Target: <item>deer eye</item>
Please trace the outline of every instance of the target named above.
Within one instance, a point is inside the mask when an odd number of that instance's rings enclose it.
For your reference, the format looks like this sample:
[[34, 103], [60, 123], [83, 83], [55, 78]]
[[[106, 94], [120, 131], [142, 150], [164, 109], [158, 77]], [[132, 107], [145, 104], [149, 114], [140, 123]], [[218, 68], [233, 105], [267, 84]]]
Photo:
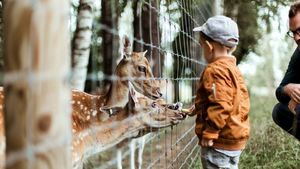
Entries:
[[142, 66], [138, 66], [138, 70], [141, 72], [146, 73], [146, 67]]
[[157, 103], [156, 102], [152, 102], [151, 105], [152, 108], [156, 108], [157, 107]]

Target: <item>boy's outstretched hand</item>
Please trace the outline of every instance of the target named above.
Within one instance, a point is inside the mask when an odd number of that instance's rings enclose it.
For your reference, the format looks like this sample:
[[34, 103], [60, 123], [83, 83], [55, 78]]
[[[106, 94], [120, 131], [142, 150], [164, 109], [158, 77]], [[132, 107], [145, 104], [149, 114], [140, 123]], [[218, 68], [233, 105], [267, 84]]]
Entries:
[[201, 146], [205, 147], [209, 147], [213, 146], [213, 140], [202, 138], [201, 142]]
[[194, 111], [195, 107], [194, 105], [192, 106], [191, 107], [186, 109], [182, 108], [181, 111], [187, 115], [190, 116], [194, 116], [195, 115]]

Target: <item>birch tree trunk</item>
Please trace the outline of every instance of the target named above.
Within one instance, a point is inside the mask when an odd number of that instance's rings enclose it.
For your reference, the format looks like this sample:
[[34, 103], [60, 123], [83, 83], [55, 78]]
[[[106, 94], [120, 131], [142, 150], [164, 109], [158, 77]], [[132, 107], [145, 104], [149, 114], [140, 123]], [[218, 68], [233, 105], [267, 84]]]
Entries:
[[72, 43], [72, 60], [73, 74], [71, 79], [71, 83], [72, 87], [83, 91], [87, 74], [87, 67], [89, 59], [92, 32], [93, 14], [92, 12], [93, 8], [93, 1], [95, 0], [80, 0], [80, 3], [78, 7], [77, 26]]
[[4, 21], [5, 50], [4, 54], [5, 70], [4, 86], [5, 94], [5, 111], [6, 153], [6, 169], [66, 169], [71, 168], [71, 134], [70, 93], [66, 80], [67, 75], [70, 70], [70, 50], [68, 24], [69, 14], [69, 1], [65, 0], [61, 1], [55, 0], [10, 0], [5, 2]]

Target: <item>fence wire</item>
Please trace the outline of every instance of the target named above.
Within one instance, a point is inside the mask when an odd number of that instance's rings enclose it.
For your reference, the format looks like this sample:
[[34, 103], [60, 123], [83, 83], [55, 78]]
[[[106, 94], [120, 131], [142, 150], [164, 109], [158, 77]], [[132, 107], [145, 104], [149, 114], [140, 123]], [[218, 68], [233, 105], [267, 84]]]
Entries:
[[[158, 67], [153, 66], [153, 69], [157, 69], [159, 73], [152, 78], [118, 77], [113, 74], [97, 73], [89, 73], [87, 79], [95, 83], [104, 80], [114, 81], [118, 80], [125, 81], [145, 81], [149, 80], [164, 81], [168, 84], [173, 84], [173, 90], [169, 91], [166, 86], [166, 97], [170, 96], [167, 102], [185, 102], [186, 107], [192, 103], [195, 96], [196, 85], [199, 79], [201, 72], [206, 64], [201, 57], [201, 50], [197, 34], [192, 31], [192, 28], [202, 25], [212, 14], [212, 1], [200, 0], [201, 1], [185, 0], [166, 0], [162, 1], [148, 0], [140, 0], [136, 1], [132, 1], [130, 8], [134, 8], [133, 3], [138, 2], [137, 8], [132, 11], [140, 14], [135, 19], [133, 13], [131, 17], [139, 22], [131, 22], [128, 24], [137, 23], [138, 25], [134, 31], [138, 31], [140, 36], [137, 36], [126, 33], [132, 41], [133, 47], [133, 51], [143, 51], [146, 49], [150, 49], [147, 54], [149, 60], [158, 64]], [[146, 137], [142, 168], [192, 168], [194, 164], [199, 158], [199, 151], [198, 140], [194, 133], [194, 118], [189, 118], [176, 125], [153, 132], [150, 137]], [[117, 151], [122, 149], [122, 164], [123, 168], [130, 168], [130, 157], [132, 153], [128, 145], [123, 147], [113, 148], [98, 154], [90, 158], [86, 162], [86, 168], [118, 168], [118, 160]], [[123, 36], [121, 27], [113, 27], [99, 22], [95, 27], [96, 29], [103, 30], [121, 39]], [[157, 31], [160, 32], [156, 37], [150, 32]], [[134, 43], [143, 46], [142, 48], [135, 48]], [[114, 56], [114, 62], [120, 60], [119, 56]], [[192, 92], [179, 92], [188, 88]], [[149, 25], [149, 30], [144, 29], [144, 25]], [[183, 100], [185, 93], [189, 99]], [[159, 53], [155, 57], [155, 49]], [[144, 15], [147, 15], [149, 19], [145, 19]], [[131, 122], [130, 118], [124, 122]], [[102, 57], [104, 63], [106, 56]], [[158, 45], [155, 41], [155, 39], [159, 41]], [[145, 38], [146, 33], [149, 39]], [[155, 23], [156, 19], [160, 23]], [[114, 127], [118, 126], [117, 122]]]
[[[165, 82], [164, 91], [164, 98], [169, 103], [183, 102], [187, 108], [192, 103], [195, 97], [196, 85], [199, 79], [201, 72], [206, 64], [201, 57], [201, 47], [198, 41], [198, 36], [192, 30], [194, 27], [202, 25], [212, 13], [211, 5], [212, 1], [208, 0], [164, 0], [160, 1], [154, 0], [144, 0], [122, 1], [113, 0], [108, 2], [111, 13], [111, 26], [101, 21], [103, 17], [103, 1], [98, 0], [101, 7], [95, 8], [95, 12], [100, 12], [100, 16], [95, 16], [93, 27], [93, 33], [90, 58], [86, 85], [90, 85], [88, 92], [95, 92], [99, 86], [103, 87], [102, 83], [107, 80], [112, 83], [119, 80], [124, 81], [146, 81], [151, 80]], [[194, 118], [187, 118], [179, 123], [170, 127], [159, 129], [153, 132], [145, 138], [142, 168], [193, 168], [194, 164], [199, 158], [199, 151], [198, 140], [194, 133]], [[111, 59], [112, 65], [116, 65], [120, 59], [121, 54], [106, 56], [103, 50], [103, 45], [107, 45], [100, 33], [101, 32], [111, 35], [112, 39], [122, 39], [125, 34], [132, 40], [133, 51], [138, 52], [145, 49], [149, 49], [147, 56], [148, 59], [153, 66], [153, 72], [158, 72], [152, 78], [120, 77], [113, 74], [115, 66], [112, 66], [110, 71], [106, 71], [104, 65], [107, 59]], [[121, 159], [123, 168], [131, 168], [130, 159], [132, 152], [130, 152], [129, 143], [121, 146], [116, 146], [103, 150], [99, 146], [100, 141], [95, 138], [93, 155], [84, 160], [84, 168], [94, 168], [105, 169], [118, 168], [118, 153], [122, 150]], [[60, 138], [55, 141], [49, 140], [39, 145], [32, 145], [9, 156], [7, 163], [9, 165], [20, 159], [40, 153], [59, 145], [65, 145], [70, 138]], [[20, 80], [29, 82], [55, 78], [66, 78], [61, 75], [54, 75], [46, 72], [40, 73], [25, 74], [17, 72], [5, 75], [4, 84], [15, 83]], [[105, 129], [110, 128], [114, 129], [124, 124], [128, 124], [135, 120], [152, 113], [151, 111], [129, 117], [120, 122], [112, 122], [108, 125], [105, 125]], [[91, 135], [92, 137], [97, 133], [105, 130], [101, 124], [84, 130], [77, 135]], [[122, 17], [122, 14], [129, 18], [123, 25], [127, 25], [133, 32], [127, 32], [122, 34], [122, 28], [118, 19]], [[112, 53], [121, 53], [122, 46], [118, 43], [112, 43]], [[71, 14], [71, 20], [70, 25], [76, 16]], [[126, 16], [125, 11], [131, 11], [130, 16]], [[140, 36], [136, 36], [134, 31], [138, 31]], [[75, 135], [72, 139], [79, 139], [79, 136]], [[134, 9], [134, 3], [138, 3], [137, 8]], [[133, 19], [139, 24], [135, 27]], [[157, 32], [156, 36], [152, 33]], [[134, 150], [139, 149], [135, 146]], [[133, 15], [136, 11], [137, 15]], [[143, 47], [135, 47], [139, 45]]]

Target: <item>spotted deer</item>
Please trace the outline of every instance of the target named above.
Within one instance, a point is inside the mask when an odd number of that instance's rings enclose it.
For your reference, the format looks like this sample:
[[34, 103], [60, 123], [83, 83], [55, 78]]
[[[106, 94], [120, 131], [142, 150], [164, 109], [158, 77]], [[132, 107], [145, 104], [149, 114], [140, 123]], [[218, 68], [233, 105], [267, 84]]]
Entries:
[[74, 168], [82, 168], [82, 161], [90, 156], [108, 149], [114, 146], [127, 143], [129, 139], [140, 137], [158, 129], [168, 127], [175, 124], [184, 119], [184, 114], [180, 111], [176, 109], [172, 109], [168, 107], [168, 105], [164, 103], [160, 100], [154, 101], [146, 97], [135, 97], [134, 92], [129, 92], [129, 100], [125, 107], [115, 107], [113, 110], [115, 115], [110, 117], [109, 119], [103, 122], [96, 125], [91, 126], [88, 130], [83, 131], [74, 135], [73, 144], [73, 164]]
[[[73, 119], [73, 134], [74, 138], [73, 145], [73, 159], [74, 163], [80, 162], [84, 155], [91, 154], [91, 152], [98, 152], [114, 145], [126, 138], [131, 137], [129, 133], [125, 134], [121, 132], [129, 132], [128, 128], [135, 128], [140, 134], [143, 130], [145, 134], [151, 131], [144, 126], [151, 126], [151, 128], [160, 128], [169, 126], [171, 121], [174, 123], [178, 121], [178, 117], [182, 119], [182, 115], [178, 116], [178, 111], [169, 111], [172, 109], [159, 108], [160, 112], [165, 111], [171, 113], [160, 113], [153, 117], [153, 113], [149, 116], [141, 114], [142, 116], [138, 118], [144, 120], [144, 124], [137, 121], [130, 122], [130, 125], [124, 124], [113, 130], [109, 128], [105, 130], [106, 126], [121, 119], [127, 119], [136, 113], [129, 113], [128, 98], [130, 87], [140, 93], [144, 95], [144, 97], [140, 97], [135, 101], [136, 105], [134, 109], [135, 112], [145, 112], [144, 107], [155, 106], [153, 107], [161, 106], [162, 103], [158, 104], [150, 99], [156, 99], [162, 96], [159, 89], [158, 81], [153, 80], [153, 76], [148, 62], [145, 56], [145, 52], [141, 53], [130, 52], [130, 44], [128, 40], [125, 40], [124, 47], [125, 47], [123, 59], [118, 63], [115, 74], [119, 79], [113, 83], [107, 94], [102, 96], [95, 96], [79, 91], [73, 91], [73, 100], [72, 98], [73, 111], [72, 115]], [[89, 146], [96, 140], [103, 142], [102, 146]], [[103, 133], [99, 132], [92, 134], [93, 129], [98, 129], [100, 128]], [[108, 114], [112, 115], [116, 114], [116, 116], [108, 117]], [[117, 138], [118, 133], [123, 134]], [[122, 77], [130, 77], [132, 78], [125, 79]], [[164, 119], [169, 119], [169, 123]], [[137, 97], [129, 97], [133, 99]], [[102, 99], [106, 101], [98, 101]], [[169, 117], [173, 115], [173, 118]], [[94, 137], [97, 139], [92, 139]]]
[[[136, 168], [141, 169], [143, 161], [143, 153], [144, 149], [147, 139], [151, 137], [153, 133], [162, 128], [168, 127], [179, 122], [185, 118], [186, 114], [182, 112], [182, 103], [167, 104], [164, 99], [158, 99], [154, 101], [146, 97], [135, 91], [131, 90], [133, 94], [131, 94], [132, 98], [136, 98], [138, 104], [142, 106], [146, 107], [150, 105], [153, 107], [160, 107], [163, 113], [158, 113], [154, 119], [150, 118], [144, 122], [149, 126], [140, 130], [138, 134], [133, 137], [129, 137], [117, 145], [118, 148], [117, 153], [118, 158], [117, 159], [117, 163], [118, 169], [122, 169], [122, 148], [125, 145], [129, 145], [130, 151], [130, 168]], [[138, 146], [138, 155], [135, 159], [135, 154], [136, 146]]]
[[[135, 106], [134, 111], [129, 111], [132, 113], [128, 113], [128, 105], [129, 84], [132, 84], [133, 89], [152, 99], [156, 99], [162, 96], [159, 89], [159, 85], [157, 81], [153, 80], [153, 77], [149, 63], [145, 56], [146, 52], [131, 52], [129, 40], [125, 38], [124, 45], [124, 52], [123, 57], [117, 66], [114, 75], [119, 78], [115, 81], [114, 81], [106, 94], [102, 95], [93, 95], [77, 90], [72, 90], [72, 117], [73, 147], [73, 159], [75, 161], [83, 156], [85, 151], [82, 147], [89, 137], [85, 131], [94, 131], [89, 129], [102, 127], [100, 128], [105, 128], [103, 124], [110, 124], [114, 121], [116, 121], [122, 117], [124, 119], [129, 117], [129, 114], [136, 114], [136, 112], [143, 112], [147, 111], [143, 107], [145, 104], [140, 97], [139, 101], [141, 106]], [[153, 117], [153, 112], [151, 116], [143, 116], [139, 117], [135, 124], [140, 127], [142, 126], [141, 130], [145, 130], [145, 126], [162, 127], [167, 124], [163, 119], [168, 119], [173, 122], [178, 121], [173, 119], [166, 115], [158, 114]], [[2, 87], [0, 93], [0, 124], [3, 124], [0, 128], [0, 148], [4, 149], [1, 151], [0, 156], [4, 155], [5, 143], [3, 111], [3, 101], [4, 95]], [[106, 135], [108, 137], [98, 137], [103, 138], [102, 142], [106, 142], [106, 147], [114, 144], [113, 141], [107, 143], [104, 138], [115, 138], [112, 136]], [[171, 112], [169, 109], [157, 108], [154, 103], [151, 109], [160, 111]], [[110, 132], [123, 133], [118, 130], [114, 130]], [[151, 123], [151, 121], [156, 122], [152, 119], [155, 118], [158, 123]], [[116, 113], [117, 113], [116, 117], [108, 117]], [[124, 117], [124, 112], [128, 114]], [[98, 134], [103, 136], [103, 132]], [[142, 120], [144, 123], [137, 122]], [[116, 140], [120, 139], [122, 137], [118, 137]], [[147, 104], [149, 109], [150, 104]], [[135, 129], [140, 131], [140, 128]], [[118, 112], [123, 112], [119, 114]]]
[[[150, 66], [149, 62], [145, 56], [146, 52], [131, 52], [130, 42], [128, 38], [125, 38], [123, 42], [124, 48], [123, 57], [117, 66], [115, 70], [114, 75], [117, 80], [113, 81], [107, 93], [102, 95], [93, 95], [77, 90], [72, 90], [72, 127], [73, 135], [75, 136], [82, 131], [90, 127], [93, 123], [98, 124], [106, 121], [115, 109], [121, 107], [125, 107], [128, 102], [129, 86], [129, 81], [135, 89], [144, 95], [155, 100], [163, 95], [160, 92], [159, 86], [158, 82], [153, 79], [153, 75]], [[4, 92], [1, 86], [0, 91], [0, 147], [3, 151], [0, 152], [0, 158], [3, 154], [4, 157], [5, 142], [4, 127], [3, 108]]]

